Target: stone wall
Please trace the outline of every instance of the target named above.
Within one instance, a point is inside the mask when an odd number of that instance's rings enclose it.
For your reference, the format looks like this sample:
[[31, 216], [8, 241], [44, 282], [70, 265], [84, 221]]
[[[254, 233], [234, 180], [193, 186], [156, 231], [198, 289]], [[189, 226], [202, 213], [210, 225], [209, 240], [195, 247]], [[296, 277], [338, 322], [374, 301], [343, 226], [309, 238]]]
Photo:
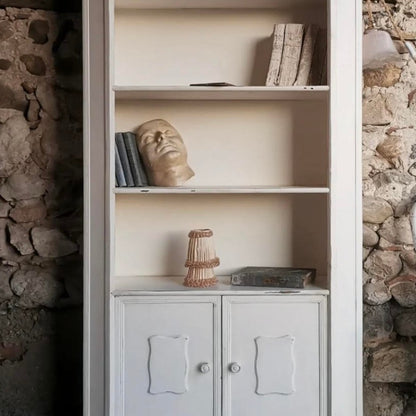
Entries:
[[[81, 18], [78, 1], [70, 2], [71, 12], [65, 11], [65, 1], [25, 0], [16, 1], [0, 0], [0, 412], [1, 416], [12, 416], [82, 415], [82, 144], [82, 49]], [[52, 11], [58, 2], [61, 12]]]
[[[401, 61], [394, 65], [387, 65], [382, 70], [364, 71], [363, 112], [363, 187], [364, 287], [364, 362], [365, 384], [364, 396], [366, 416], [416, 416], [416, 299], [416, 258], [409, 219], [409, 210], [416, 197], [416, 65], [400, 42], [395, 43], [401, 54]], [[412, 0], [398, 0], [387, 3], [396, 21], [405, 33], [407, 39], [416, 40], [416, 2]], [[377, 27], [386, 29], [396, 35], [381, 4], [373, 3], [373, 9]], [[364, 22], [368, 23], [367, 7], [364, 3]]]

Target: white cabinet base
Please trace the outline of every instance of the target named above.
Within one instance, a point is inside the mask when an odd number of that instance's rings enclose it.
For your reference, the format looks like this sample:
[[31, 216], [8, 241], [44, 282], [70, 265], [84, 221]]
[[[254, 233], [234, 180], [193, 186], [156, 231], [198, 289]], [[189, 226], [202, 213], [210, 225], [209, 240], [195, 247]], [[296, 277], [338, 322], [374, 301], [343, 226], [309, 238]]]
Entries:
[[294, 416], [326, 416], [326, 385], [325, 381], [326, 363], [326, 296], [203, 296], [130, 296], [114, 296], [114, 324], [115, 332], [113, 362], [113, 416], [249, 416], [257, 414], [264, 416], [283, 414]]

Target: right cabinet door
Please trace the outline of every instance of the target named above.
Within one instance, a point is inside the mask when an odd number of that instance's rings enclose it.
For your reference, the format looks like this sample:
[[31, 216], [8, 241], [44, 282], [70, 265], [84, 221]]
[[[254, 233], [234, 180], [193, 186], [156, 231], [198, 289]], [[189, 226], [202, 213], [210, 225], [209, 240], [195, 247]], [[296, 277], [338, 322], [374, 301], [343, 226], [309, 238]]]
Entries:
[[326, 412], [326, 325], [325, 318], [326, 300], [324, 296], [223, 296], [223, 416], [324, 416]]

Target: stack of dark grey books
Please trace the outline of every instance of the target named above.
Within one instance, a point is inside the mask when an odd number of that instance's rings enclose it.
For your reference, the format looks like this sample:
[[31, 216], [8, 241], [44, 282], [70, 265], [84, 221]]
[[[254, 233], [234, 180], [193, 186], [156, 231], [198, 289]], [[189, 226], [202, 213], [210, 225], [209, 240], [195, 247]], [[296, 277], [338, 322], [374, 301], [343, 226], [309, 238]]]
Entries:
[[132, 132], [115, 133], [115, 165], [116, 187], [143, 187], [149, 185], [148, 178], [144, 167], [143, 162], [137, 147], [136, 138], [135, 134]]
[[313, 283], [316, 275], [316, 269], [304, 268], [278, 267], [247, 267], [240, 270], [235, 273], [231, 274], [231, 284], [237, 286], [277, 287], [282, 288], [303, 288], [307, 285]]

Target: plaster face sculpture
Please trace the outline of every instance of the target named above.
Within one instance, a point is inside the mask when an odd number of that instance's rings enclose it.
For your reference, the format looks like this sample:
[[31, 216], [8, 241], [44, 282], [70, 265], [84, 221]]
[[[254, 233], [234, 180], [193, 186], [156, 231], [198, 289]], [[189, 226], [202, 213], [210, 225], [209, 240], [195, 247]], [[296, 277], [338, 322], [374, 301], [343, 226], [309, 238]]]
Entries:
[[151, 185], [162, 186], [179, 186], [192, 177], [194, 173], [187, 163], [187, 152], [184, 143], [180, 134], [171, 124], [164, 120], [160, 119], [156, 119], [144, 123], [137, 130], [136, 136], [138, 148], [143, 160], [149, 179]]

